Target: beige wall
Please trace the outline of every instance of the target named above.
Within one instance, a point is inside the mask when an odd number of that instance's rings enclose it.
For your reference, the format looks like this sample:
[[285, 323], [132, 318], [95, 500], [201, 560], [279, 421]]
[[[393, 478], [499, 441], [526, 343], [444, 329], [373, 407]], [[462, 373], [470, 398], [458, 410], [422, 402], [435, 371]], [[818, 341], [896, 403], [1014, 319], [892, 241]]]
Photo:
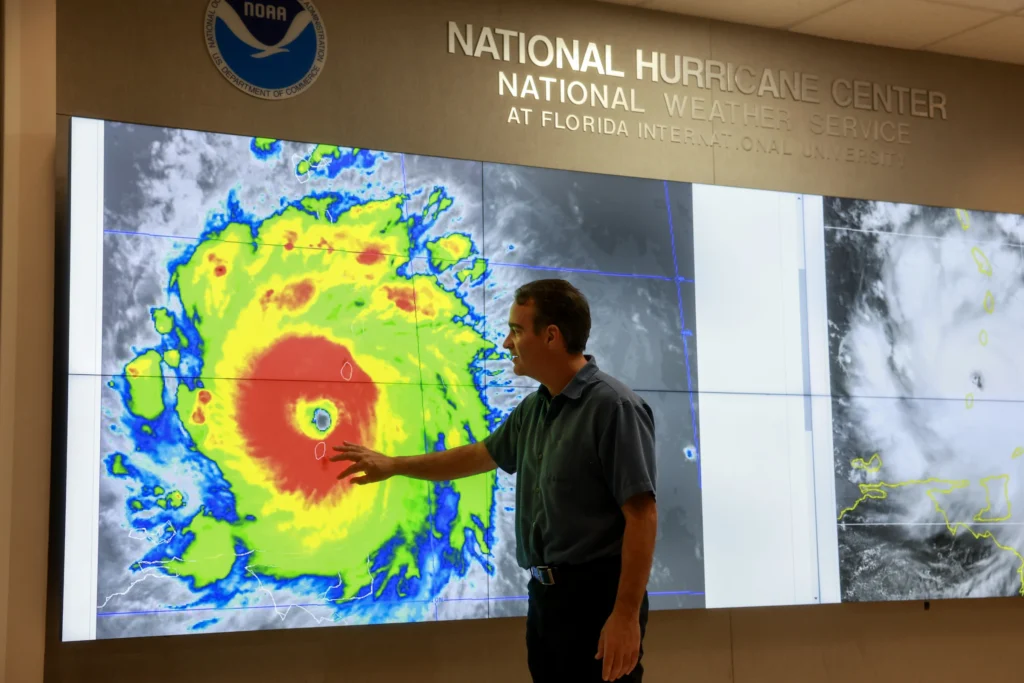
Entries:
[[[318, 0], [331, 37], [328, 69], [310, 93], [287, 102], [261, 102], [240, 93], [215, 73], [203, 46], [200, 28], [204, 0], [142, 2], [62, 0], [55, 18], [54, 0], [5, 0], [4, 58], [3, 276], [0, 340], [0, 624], [6, 682], [41, 681], [50, 410], [54, 113], [69, 114], [604, 172], [1024, 212], [1024, 137], [1015, 117], [1024, 96], [1024, 71], [1008, 67], [840, 44], [599, 5], [455, 0], [436, 3], [383, 0], [365, 3]], [[795, 69], [812, 69], [826, 79], [844, 75], [943, 90], [950, 100], [950, 121], [912, 121], [914, 140], [904, 171], [744, 154], [507, 126], [508, 102], [497, 98], [496, 64], [446, 54], [444, 24], [448, 18], [611, 43], [626, 54], [636, 47]], [[956, 681], [1019, 676], [1011, 654], [1024, 632], [1016, 600], [921, 603], [658, 613], [651, 620], [647, 662], [651, 681], [739, 682]], [[136, 681], [143, 677], [196, 681], [525, 681], [522, 621], [505, 621], [260, 633], [168, 640], [105, 642], [64, 647], [53, 680]], [[637, 85], [654, 123], [669, 120], [654, 111], [661, 89]], [[824, 108], [793, 107], [792, 119], [802, 123]], [[792, 139], [810, 139], [801, 127]]]
[[[278, 102], [259, 101], [231, 86], [213, 67], [201, 35], [205, 0], [124, 4], [119, 0], [61, 1], [59, 5], [58, 109], [61, 113], [297, 140], [334, 143], [395, 151], [665, 179], [1024, 213], [1024, 196], [1017, 181], [1024, 172], [1024, 129], [1018, 123], [1024, 107], [1024, 68], [927, 54], [875, 48], [590, 2], [549, 0], [321, 1], [317, 3], [328, 29], [328, 63], [316, 84], [300, 97]], [[731, 93], [716, 97], [729, 112], [758, 104], [786, 111], [793, 130], [786, 132], [750, 125], [675, 119], [667, 114], [663, 94], [703, 98], [710, 109], [708, 90], [636, 80], [633, 64], [637, 48], [762, 68], [814, 74], [819, 77], [819, 105]], [[626, 78], [610, 78], [452, 54], [447, 51], [448, 20], [549, 36], [613, 46], [614, 66], [626, 72]], [[799, 154], [768, 154], [637, 139], [635, 127], [639, 122], [692, 128], [694, 133], [789, 145], [851, 142], [870, 151], [904, 154], [904, 168], [805, 159]], [[644, 115], [498, 97], [498, 70], [633, 87]], [[947, 98], [947, 120], [867, 113], [829, 104], [829, 84], [836, 78], [939, 91]], [[629, 138], [506, 123], [511, 105], [558, 111], [562, 114], [605, 114], [628, 122]], [[815, 115], [858, 116], [858, 124], [887, 121], [908, 126], [909, 146], [816, 135], [809, 129]], [[118, 21], [129, 28], [122, 39], [99, 46], [97, 39]]]
[[55, 48], [55, 3], [51, 0], [5, 0], [3, 48], [3, 253], [0, 313], [0, 616], [0, 650], [3, 654], [3, 681], [41, 681], [44, 634], [49, 479], [50, 413], [54, 225], [53, 221], [56, 70]]

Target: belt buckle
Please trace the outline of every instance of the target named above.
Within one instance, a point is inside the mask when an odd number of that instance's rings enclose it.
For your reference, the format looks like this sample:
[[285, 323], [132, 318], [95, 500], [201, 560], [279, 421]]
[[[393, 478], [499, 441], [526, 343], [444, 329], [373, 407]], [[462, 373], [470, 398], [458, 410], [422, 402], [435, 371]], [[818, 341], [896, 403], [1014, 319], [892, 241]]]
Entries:
[[532, 567], [532, 573], [535, 579], [539, 581], [543, 585], [554, 585], [555, 583], [553, 568], [548, 566]]

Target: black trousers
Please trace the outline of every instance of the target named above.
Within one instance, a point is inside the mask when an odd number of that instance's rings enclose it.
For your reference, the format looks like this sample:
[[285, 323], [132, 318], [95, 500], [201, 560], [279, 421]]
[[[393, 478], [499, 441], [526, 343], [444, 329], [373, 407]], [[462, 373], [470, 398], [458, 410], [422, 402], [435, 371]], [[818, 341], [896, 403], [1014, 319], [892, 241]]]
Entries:
[[[572, 568], [558, 575], [554, 585], [543, 585], [535, 579], [530, 580], [527, 631], [528, 664], [534, 683], [598, 683], [602, 681], [603, 660], [595, 660], [601, 631], [614, 606], [617, 593], [621, 561], [616, 557], [613, 561], [601, 561]], [[640, 611], [641, 660], [632, 672], [617, 680], [624, 683], [641, 683], [643, 675], [642, 657], [643, 653], [642, 641], [646, 631], [649, 607], [646, 593]]]

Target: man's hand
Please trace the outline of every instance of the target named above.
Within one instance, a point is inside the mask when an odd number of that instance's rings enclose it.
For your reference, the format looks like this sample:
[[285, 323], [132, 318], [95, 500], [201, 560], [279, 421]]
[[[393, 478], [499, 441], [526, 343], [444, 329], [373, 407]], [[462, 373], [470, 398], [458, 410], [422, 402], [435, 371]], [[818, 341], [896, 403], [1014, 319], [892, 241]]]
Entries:
[[603, 681], [614, 681], [632, 672], [638, 663], [641, 640], [639, 614], [616, 609], [608, 618], [601, 632], [595, 659], [603, 660], [602, 675]]
[[351, 483], [359, 485], [381, 482], [397, 474], [397, 468], [395, 459], [362, 446], [345, 441], [342, 445], [333, 447], [338, 454], [328, 458], [332, 462], [351, 462], [351, 466], [338, 475], [339, 480], [352, 476]]
[[447, 481], [495, 470], [496, 464], [481, 441], [443, 451], [413, 456], [391, 457], [356, 444], [345, 442], [340, 446], [332, 447], [337, 454], [329, 458], [330, 462], [350, 462], [350, 466], [337, 476], [339, 480], [352, 476], [351, 482], [358, 485], [382, 482], [394, 476], [400, 476], [429, 481]]

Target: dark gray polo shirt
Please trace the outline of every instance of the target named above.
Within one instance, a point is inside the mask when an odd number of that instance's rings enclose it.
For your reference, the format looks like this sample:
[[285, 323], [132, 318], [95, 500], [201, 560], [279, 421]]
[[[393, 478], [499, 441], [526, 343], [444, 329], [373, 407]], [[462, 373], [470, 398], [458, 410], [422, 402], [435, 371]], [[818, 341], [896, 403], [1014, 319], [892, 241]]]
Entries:
[[595, 359], [587, 355], [588, 362], [560, 394], [554, 397], [543, 386], [525, 398], [483, 443], [499, 468], [516, 476], [516, 535], [518, 564], [526, 569], [532, 566], [578, 564], [619, 554], [626, 522], [621, 507], [633, 495], [655, 491], [656, 473], [654, 419], [650, 407], [627, 386], [598, 369]]

